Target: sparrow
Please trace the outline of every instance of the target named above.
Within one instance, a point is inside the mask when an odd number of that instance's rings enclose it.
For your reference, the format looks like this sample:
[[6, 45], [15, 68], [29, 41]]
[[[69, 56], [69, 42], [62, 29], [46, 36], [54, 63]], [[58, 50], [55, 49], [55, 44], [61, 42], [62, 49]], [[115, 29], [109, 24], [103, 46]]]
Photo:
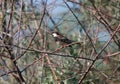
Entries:
[[[60, 33], [56, 32], [52, 32], [52, 36], [53, 36], [56, 42], [59, 42], [64, 45], [68, 45], [72, 43], [75, 42], [71, 40], [64, 36]], [[70, 45], [70, 46], [71, 46], [72, 45]]]

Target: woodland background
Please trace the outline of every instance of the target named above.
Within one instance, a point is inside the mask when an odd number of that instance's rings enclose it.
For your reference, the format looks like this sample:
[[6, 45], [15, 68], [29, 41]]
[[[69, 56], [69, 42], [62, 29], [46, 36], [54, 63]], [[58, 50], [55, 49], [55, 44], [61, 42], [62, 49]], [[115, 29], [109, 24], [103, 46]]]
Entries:
[[[0, 84], [16, 84], [20, 83], [33, 84], [79, 84], [77, 83], [84, 84], [120, 84], [120, 0], [0, 0]], [[80, 42], [80, 45], [72, 44], [72, 48], [67, 46], [63, 47], [55, 42], [53, 37], [48, 31], [52, 29], [61, 33], [68, 38], [76, 42]]]

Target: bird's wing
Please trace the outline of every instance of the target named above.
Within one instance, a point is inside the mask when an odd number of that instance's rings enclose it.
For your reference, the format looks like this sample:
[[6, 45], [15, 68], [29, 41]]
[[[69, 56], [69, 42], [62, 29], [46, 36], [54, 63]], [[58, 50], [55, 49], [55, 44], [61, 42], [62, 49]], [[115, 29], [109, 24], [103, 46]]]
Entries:
[[65, 37], [63, 38], [61, 38], [61, 42], [68, 43], [66, 44], [71, 44], [73, 41]]

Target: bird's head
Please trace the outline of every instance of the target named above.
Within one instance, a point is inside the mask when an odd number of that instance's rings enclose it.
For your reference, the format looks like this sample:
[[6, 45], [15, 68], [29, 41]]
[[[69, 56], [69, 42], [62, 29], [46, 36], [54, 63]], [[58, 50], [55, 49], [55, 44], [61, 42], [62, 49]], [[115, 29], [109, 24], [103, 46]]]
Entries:
[[54, 37], [58, 37], [58, 34], [55, 32], [53, 32], [52, 35]]

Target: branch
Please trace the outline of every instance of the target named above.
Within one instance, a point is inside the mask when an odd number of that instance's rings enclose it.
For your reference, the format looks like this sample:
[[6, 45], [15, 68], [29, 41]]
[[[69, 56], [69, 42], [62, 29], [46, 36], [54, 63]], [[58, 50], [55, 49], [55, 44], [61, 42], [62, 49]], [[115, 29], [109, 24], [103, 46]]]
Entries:
[[119, 27], [114, 31], [114, 32], [111, 37], [110, 39], [103, 47], [95, 57], [90, 65], [87, 69], [85, 74], [83, 75], [79, 81], [79, 84], [83, 83], [82, 82], [85, 78], [94, 64], [97, 59], [105, 49], [109, 44], [116, 33], [118, 31]]

